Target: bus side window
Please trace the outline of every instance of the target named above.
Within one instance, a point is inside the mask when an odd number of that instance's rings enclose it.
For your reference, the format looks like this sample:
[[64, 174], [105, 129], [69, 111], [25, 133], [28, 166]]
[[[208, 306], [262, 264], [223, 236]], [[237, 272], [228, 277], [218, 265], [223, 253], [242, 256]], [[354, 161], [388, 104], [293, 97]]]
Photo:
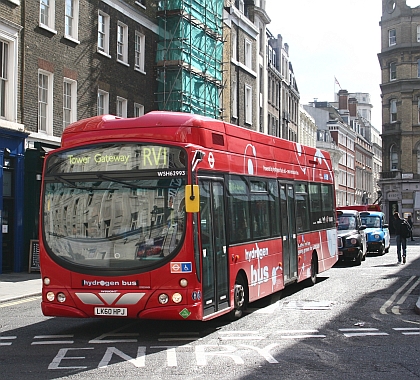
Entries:
[[309, 216], [308, 199], [307, 184], [297, 184], [295, 193], [296, 201], [296, 220], [297, 232], [305, 232], [310, 230], [309, 225]]
[[230, 176], [228, 182], [228, 207], [229, 229], [230, 243], [239, 243], [249, 241], [251, 236], [250, 229], [251, 224], [249, 212], [248, 189], [247, 183], [243, 177], [239, 176]]
[[271, 236], [281, 236], [280, 219], [280, 204], [279, 191], [278, 184], [276, 180], [269, 180], [269, 206], [270, 216]]

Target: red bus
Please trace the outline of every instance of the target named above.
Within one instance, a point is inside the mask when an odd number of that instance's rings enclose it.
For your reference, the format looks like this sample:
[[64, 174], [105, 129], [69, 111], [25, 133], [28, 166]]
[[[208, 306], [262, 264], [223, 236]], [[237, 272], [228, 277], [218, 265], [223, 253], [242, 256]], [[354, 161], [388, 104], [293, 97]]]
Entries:
[[40, 221], [40, 265], [43, 284], [42, 295], [42, 310], [45, 316], [207, 320], [229, 313], [232, 318], [240, 318], [248, 303], [283, 289], [288, 284], [306, 280], [310, 284], [315, 283], [317, 274], [331, 268], [338, 259], [333, 171], [328, 153], [299, 144], [205, 117], [183, 113], [156, 111], [137, 118], [123, 119], [107, 115], [79, 121], [67, 127], [62, 135], [62, 146], [47, 155], [43, 172]]

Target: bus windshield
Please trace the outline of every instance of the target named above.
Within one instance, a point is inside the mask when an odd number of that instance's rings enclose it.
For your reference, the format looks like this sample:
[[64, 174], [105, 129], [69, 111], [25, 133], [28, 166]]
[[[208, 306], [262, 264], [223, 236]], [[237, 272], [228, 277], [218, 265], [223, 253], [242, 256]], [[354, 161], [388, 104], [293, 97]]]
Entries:
[[[178, 148], [165, 147], [165, 154], [161, 146], [127, 145], [122, 146], [118, 145], [103, 145], [52, 154], [47, 161], [44, 182], [43, 217], [43, 233], [50, 257], [61, 259], [63, 264], [69, 263], [84, 267], [118, 269], [135, 269], [155, 265], [177, 251], [183, 237], [185, 228], [185, 197], [184, 190], [186, 182], [185, 151]], [[120, 162], [89, 162], [100, 157], [118, 157], [125, 156]], [[155, 157], [153, 151], [168, 155], [164, 159], [156, 153]], [[84, 160], [85, 164], [78, 164]]]

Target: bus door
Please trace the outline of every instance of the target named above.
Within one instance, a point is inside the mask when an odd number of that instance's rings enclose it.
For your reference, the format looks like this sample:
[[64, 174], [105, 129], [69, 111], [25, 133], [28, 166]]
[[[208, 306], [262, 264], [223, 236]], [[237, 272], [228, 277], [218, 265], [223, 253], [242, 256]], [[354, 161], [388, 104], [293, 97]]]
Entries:
[[222, 179], [217, 179], [199, 178], [200, 194], [200, 219], [202, 270], [203, 300], [204, 316], [208, 315], [229, 307], [228, 265], [228, 261], [226, 237], [226, 221], [224, 197], [224, 183]]
[[293, 184], [288, 184], [280, 183], [280, 195], [281, 213], [282, 229], [283, 251], [283, 262], [284, 282], [285, 284], [298, 278], [297, 259], [297, 238], [295, 218], [295, 196]]

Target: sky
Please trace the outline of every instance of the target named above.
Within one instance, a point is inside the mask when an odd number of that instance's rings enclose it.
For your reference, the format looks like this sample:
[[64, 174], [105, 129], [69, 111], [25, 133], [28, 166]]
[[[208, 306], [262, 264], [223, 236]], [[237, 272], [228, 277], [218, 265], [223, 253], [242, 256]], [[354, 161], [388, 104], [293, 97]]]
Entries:
[[[268, 29], [275, 36], [282, 34], [283, 42], [289, 44], [289, 59], [292, 64], [300, 95], [300, 104], [307, 104], [315, 99], [319, 101], [334, 101], [334, 93], [338, 92], [340, 88], [349, 92], [362, 92], [371, 94], [372, 114], [372, 125], [380, 131], [382, 130], [381, 115], [381, 99], [380, 95], [381, 71], [377, 55], [381, 48], [381, 33], [379, 24], [382, 13], [382, 0], [266, 0], [266, 11], [271, 20]], [[335, 83], [335, 77], [339, 84]]]

